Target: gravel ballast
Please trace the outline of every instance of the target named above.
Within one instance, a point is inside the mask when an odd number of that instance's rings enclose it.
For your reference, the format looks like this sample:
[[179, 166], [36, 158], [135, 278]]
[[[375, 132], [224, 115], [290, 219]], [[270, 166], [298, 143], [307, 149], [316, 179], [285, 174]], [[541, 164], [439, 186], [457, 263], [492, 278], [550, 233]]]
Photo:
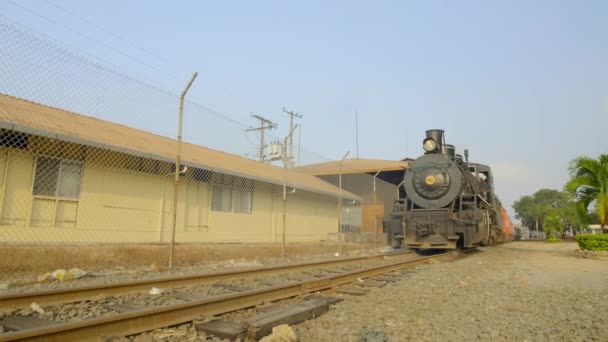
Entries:
[[328, 314], [296, 326], [296, 332], [302, 341], [501, 341], [605, 341], [608, 335], [608, 261], [582, 258], [574, 251], [579, 247], [574, 243], [514, 242], [499, 246], [488, 248], [456, 262], [427, 265], [397, 283], [381, 288], [375, 288], [366, 296], [349, 298], [333, 307]]

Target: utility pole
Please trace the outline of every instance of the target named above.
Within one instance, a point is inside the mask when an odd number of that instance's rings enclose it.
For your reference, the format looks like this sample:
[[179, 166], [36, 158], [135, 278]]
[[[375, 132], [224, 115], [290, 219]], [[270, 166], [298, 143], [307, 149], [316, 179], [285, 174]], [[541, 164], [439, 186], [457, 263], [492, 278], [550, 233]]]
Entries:
[[[290, 115], [290, 132], [292, 132], [294, 128], [294, 117], [300, 118], [304, 117], [302, 115], [298, 113], [294, 113], [293, 111], [287, 111], [284, 107], [282, 111]], [[290, 135], [289, 138], [290, 154], [289, 152], [290, 167], [293, 167], [294, 165], [293, 143], [293, 135]]]
[[265, 144], [264, 137], [265, 139], [264, 133], [266, 129], [272, 129], [277, 127], [277, 125], [269, 120], [263, 117], [258, 115], [252, 114], [251, 116], [256, 119], [260, 120], [260, 126], [256, 128], [250, 128], [245, 131], [260, 131], [260, 144], [259, 159], [261, 162], [265, 162], [264, 152]]

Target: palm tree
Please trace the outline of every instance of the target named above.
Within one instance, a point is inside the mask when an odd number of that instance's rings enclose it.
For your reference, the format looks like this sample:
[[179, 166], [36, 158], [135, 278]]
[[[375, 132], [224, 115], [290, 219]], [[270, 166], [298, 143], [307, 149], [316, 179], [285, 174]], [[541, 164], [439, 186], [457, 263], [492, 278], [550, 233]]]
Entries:
[[571, 163], [569, 168], [571, 179], [565, 184], [565, 191], [572, 195], [577, 203], [577, 209], [581, 219], [588, 216], [588, 208], [591, 203], [595, 202], [596, 211], [603, 231], [606, 233], [606, 227], [608, 224], [608, 154], [601, 154], [598, 159], [583, 156], [575, 159]]

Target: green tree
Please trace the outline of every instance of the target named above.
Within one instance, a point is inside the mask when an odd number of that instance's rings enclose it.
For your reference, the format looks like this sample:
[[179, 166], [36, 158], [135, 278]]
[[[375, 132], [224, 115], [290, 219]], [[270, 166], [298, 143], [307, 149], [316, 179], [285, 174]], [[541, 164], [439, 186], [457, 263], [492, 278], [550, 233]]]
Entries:
[[588, 220], [589, 207], [593, 202], [595, 205], [595, 210], [601, 226], [605, 233], [608, 232], [606, 228], [608, 224], [608, 154], [602, 154], [596, 159], [584, 156], [574, 159], [571, 163], [569, 169], [571, 178], [564, 187], [566, 192], [570, 194], [577, 204], [577, 211], [581, 220]]
[[554, 208], [549, 211], [544, 219], [544, 225], [543, 229], [546, 233], [548, 239], [550, 234], [554, 238], [556, 233], [561, 234], [564, 230], [567, 224], [566, 219], [563, 214], [562, 208]]
[[565, 198], [560, 191], [551, 189], [542, 189], [529, 196], [524, 196], [513, 204], [513, 207], [516, 212], [516, 217], [520, 219], [526, 226], [540, 230], [543, 225], [544, 218], [548, 213], [551, 208], [557, 208], [563, 206]]
[[516, 213], [516, 217], [521, 220], [524, 225], [532, 229], [547, 231], [547, 229], [554, 232], [562, 232], [567, 225], [580, 226], [580, 220], [576, 212], [576, 204], [567, 193], [551, 189], [542, 189], [529, 196], [525, 196], [514, 202], [513, 207]]
[[534, 205], [534, 201], [532, 196], [524, 196], [517, 200], [512, 204], [516, 214], [516, 218], [520, 220], [525, 227], [531, 228], [535, 228], [536, 216], [533, 209]]

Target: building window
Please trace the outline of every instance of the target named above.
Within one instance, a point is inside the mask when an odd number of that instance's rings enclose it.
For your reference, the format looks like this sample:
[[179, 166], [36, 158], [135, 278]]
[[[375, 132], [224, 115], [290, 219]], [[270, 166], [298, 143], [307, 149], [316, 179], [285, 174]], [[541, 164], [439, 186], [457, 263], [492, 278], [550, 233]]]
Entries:
[[34, 195], [62, 198], [78, 199], [80, 194], [81, 181], [83, 169], [82, 162], [70, 160], [43, 156], [37, 157], [33, 194]]
[[234, 178], [226, 178], [222, 179], [222, 184], [217, 184], [213, 185], [211, 207], [212, 211], [218, 211], [251, 214], [252, 212], [253, 190], [253, 182], [254, 181]]
[[0, 130], [0, 146], [16, 148], [21, 149], [27, 149], [28, 145], [29, 136], [27, 134], [10, 130]]
[[141, 157], [132, 156], [128, 156], [124, 163], [125, 168], [131, 170], [139, 172], [155, 174], [160, 174], [161, 162], [157, 160]]
[[212, 201], [212, 205], [211, 209], [215, 211], [221, 211], [228, 212], [232, 211], [232, 190], [230, 187], [219, 185], [213, 186]]
[[252, 210], [252, 191], [234, 189], [233, 192], [233, 211], [237, 213], [243, 213], [250, 214]]

